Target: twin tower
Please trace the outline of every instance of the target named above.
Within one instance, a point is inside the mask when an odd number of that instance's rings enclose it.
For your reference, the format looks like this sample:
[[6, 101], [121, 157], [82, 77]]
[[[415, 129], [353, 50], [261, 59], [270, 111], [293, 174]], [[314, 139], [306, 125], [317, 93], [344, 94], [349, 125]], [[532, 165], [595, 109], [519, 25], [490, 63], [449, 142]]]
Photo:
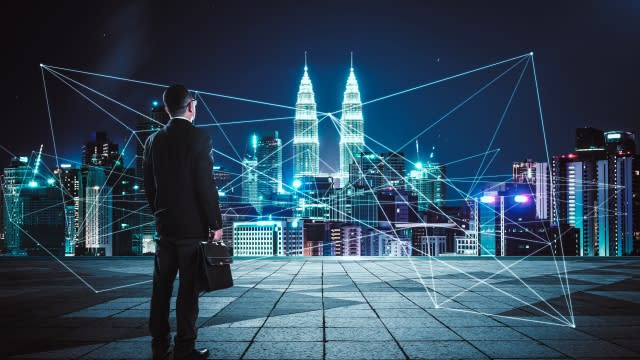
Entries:
[[[308, 74], [308, 69], [305, 55], [305, 62], [304, 73], [300, 85], [296, 105], [296, 112], [294, 122], [294, 137], [293, 141], [294, 155], [294, 177], [319, 175], [319, 150], [318, 117], [312, 84]], [[350, 163], [359, 157], [364, 148], [364, 141], [362, 104], [359, 90], [353, 67], [353, 61], [351, 61], [350, 73], [347, 81], [339, 124], [340, 138], [339, 148], [340, 152], [340, 166], [335, 176], [341, 179], [348, 179]], [[322, 116], [328, 117], [332, 121], [336, 120], [332, 114], [322, 114]]]

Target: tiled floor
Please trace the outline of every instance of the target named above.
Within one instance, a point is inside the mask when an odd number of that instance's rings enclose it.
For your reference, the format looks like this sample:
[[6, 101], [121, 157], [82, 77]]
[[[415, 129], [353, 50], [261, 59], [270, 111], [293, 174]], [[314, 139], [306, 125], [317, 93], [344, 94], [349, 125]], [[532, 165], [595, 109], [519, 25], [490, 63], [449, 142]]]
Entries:
[[[198, 346], [210, 348], [212, 359], [387, 359], [640, 358], [640, 261], [632, 258], [609, 259], [573, 258], [564, 262], [547, 258], [526, 259], [454, 258], [443, 259], [406, 258], [270, 258], [266, 259], [237, 259], [233, 267], [235, 287], [206, 294], [200, 300]], [[35, 359], [131, 359], [150, 358], [150, 342], [147, 329], [152, 258], [117, 259], [63, 259], [69, 270], [51, 258], [33, 259], [0, 258], [0, 311], [3, 331], [0, 357]]]

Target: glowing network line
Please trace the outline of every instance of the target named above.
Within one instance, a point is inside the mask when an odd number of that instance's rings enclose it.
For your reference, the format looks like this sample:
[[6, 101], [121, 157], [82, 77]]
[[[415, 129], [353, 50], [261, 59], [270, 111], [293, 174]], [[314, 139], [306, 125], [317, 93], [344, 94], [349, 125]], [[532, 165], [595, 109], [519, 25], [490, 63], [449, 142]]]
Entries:
[[[468, 71], [442, 79], [429, 83], [418, 86], [402, 91], [379, 98], [363, 103], [364, 105], [379, 101], [396, 96], [425, 87], [466, 75], [485, 69], [519, 59], [520, 60], [514, 66], [521, 62], [525, 56], [531, 56], [532, 67], [534, 75], [534, 80], [536, 87], [536, 91], [538, 103], [538, 108], [541, 120], [541, 124], [543, 128], [543, 132], [545, 139], [545, 149], [547, 153], [547, 158], [549, 161], [548, 146], [547, 148], [546, 134], [544, 130], [544, 125], [542, 116], [542, 112], [537, 79], [535, 72], [535, 65], [533, 62], [533, 53], [528, 53], [530, 54], [523, 55], [485, 66]], [[562, 255], [564, 270], [564, 279], [562, 279], [561, 273], [557, 265], [554, 252], [551, 253], [554, 254], [554, 261], [559, 278], [561, 282], [562, 291], [565, 295], [565, 300], [568, 300], [567, 304], [569, 309], [572, 320], [573, 320], [573, 314], [572, 307], [570, 302], [571, 300], [569, 295], [570, 293], [568, 285], [568, 276], [566, 268], [566, 263], [564, 263], [564, 255], [562, 251]], [[50, 66], [46, 68], [51, 72], [50, 68], [69, 71], [89, 75], [99, 76], [112, 79], [119, 80], [127, 81], [136, 83], [160, 87], [167, 87], [163, 85], [147, 82], [140, 81], [118, 77], [87, 72]], [[286, 106], [265, 102], [242, 98], [200, 91], [199, 93], [203, 93], [208, 95], [237, 100], [245, 101], [258, 104], [273, 106], [283, 107], [289, 109], [295, 109], [294, 107]], [[484, 157], [483, 160], [489, 154], [491, 154], [493, 159], [499, 150], [500, 149], [495, 149], [491, 150], [489, 145], [487, 152], [478, 155]], [[479, 177], [477, 172], [473, 180], [477, 182], [480, 178], [484, 179], [488, 177], [483, 176], [490, 164], [485, 168], [485, 170]], [[462, 191], [453, 186], [453, 181], [456, 179], [449, 179], [444, 181], [457, 191], [462, 193]], [[334, 120], [333, 114], [338, 113], [340, 111], [332, 113], [327, 113], [317, 112], [321, 114], [325, 114], [330, 117]], [[256, 119], [255, 122], [264, 121], [268, 121], [275, 120], [275, 118], [271, 119]], [[79, 91], [65, 81], [56, 76], [57, 77], [77, 92], [79, 93]], [[413, 263], [409, 255], [409, 260], [410, 260], [414, 269], [420, 277], [419, 272]], [[51, 117], [50, 119], [50, 124], [52, 132], [52, 137], [56, 137], [53, 132], [53, 127]], [[429, 264], [431, 268], [432, 277], [432, 281], [434, 281], [434, 277], [432, 263], [430, 262]], [[89, 99], [83, 94], [80, 94], [99, 108], [101, 108], [97, 104]], [[421, 282], [422, 282], [428, 295], [431, 297], [431, 295], [424, 284], [421, 278]], [[214, 119], [220, 128], [224, 123], [219, 123]], [[396, 239], [398, 239], [397, 233], [395, 233], [395, 229], [393, 229], [394, 234]], [[563, 280], [566, 281], [567, 288], [565, 290]], [[57, 152], [54, 148], [56, 158], [56, 162], [58, 159]], [[217, 126], [212, 124], [206, 124], [202, 126]], [[422, 132], [419, 136], [431, 128], [429, 127]], [[137, 284], [125, 285], [126, 286], [134, 286], [141, 283], [135, 283]], [[241, 123], [249, 123], [254, 122], [250, 120]], [[554, 201], [555, 206], [557, 206], [558, 201]], [[502, 262], [498, 261], [503, 267], [504, 269], [504, 265]], [[435, 289], [435, 281], [434, 284], [434, 295], [436, 294]], [[556, 210], [554, 213], [556, 217], [558, 213]], [[557, 320], [558, 319], [549, 314], [548, 315]], [[440, 261], [440, 260], [434, 257], [435, 261]], [[428, 256], [429, 260], [431, 260], [432, 256]], [[85, 284], [92, 288], [89, 284], [85, 282]], [[499, 316], [492, 314], [488, 314], [486, 315]], [[459, 107], [465, 104], [464, 103], [457, 106]], [[560, 237], [562, 234], [558, 229]], [[118, 121], [116, 117], [112, 117], [117, 121]], [[458, 108], [455, 108], [451, 111], [454, 111]], [[443, 116], [439, 121], [445, 118]], [[476, 314], [481, 312], [475, 311]], [[465, 196], [469, 196], [468, 192]], [[527, 64], [529, 60], [527, 57]], [[242, 175], [240, 173], [239, 179]], [[441, 211], [437, 206], [436, 208]], [[213, 114], [211, 114], [211, 115], [213, 119]], [[432, 124], [433, 127], [436, 124]], [[410, 143], [414, 140], [412, 140], [408, 143]], [[369, 190], [374, 191], [370, 188]], [[126, 127], [123, 123], [122, 125]], [[425, 194], [420, 194], [423, 196]], [[430, 200], [427, 198], [428, 202]], [[34, 238], [33, 240], [37, 242]], [[518, 279], [522, 281], [519, 277]], [[554, 308], [555, 312], [557, 310]], [[524, 319], [516, 318], [522, 320]], [[521, 80], [522, 74], [520, 78]], [[135, 134], [135, 130], [133, 133]], [[237, 153], [237, 149], [235, 152]], [[45, 92], [46, 94], [46, 87]], [[71, 269], [68, 270], [72, 271]], [[465, 273], [464, 271], [461, 272]], [[523, 71], [524, 74], [524, 68]]]

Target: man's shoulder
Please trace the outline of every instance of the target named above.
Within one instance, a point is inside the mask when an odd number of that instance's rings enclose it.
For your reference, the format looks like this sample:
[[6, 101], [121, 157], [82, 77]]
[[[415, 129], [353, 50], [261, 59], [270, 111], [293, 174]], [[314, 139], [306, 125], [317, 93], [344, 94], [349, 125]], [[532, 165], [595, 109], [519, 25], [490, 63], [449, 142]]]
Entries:
[[192, 130], [192, 136], [193, 138], [198, 144], [203, 143], [208, 143], [211, 141], [211, 137], [208, 132], [204, 129], [203, 128], [193, 127]]

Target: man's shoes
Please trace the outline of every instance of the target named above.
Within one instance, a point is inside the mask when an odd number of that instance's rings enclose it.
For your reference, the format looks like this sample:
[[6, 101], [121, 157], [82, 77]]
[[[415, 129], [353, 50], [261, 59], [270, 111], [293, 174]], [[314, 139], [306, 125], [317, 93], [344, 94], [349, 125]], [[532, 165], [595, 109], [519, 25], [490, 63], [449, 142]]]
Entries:
[[183, 357], [176, 357], [174, 353], [174, 360], [195, 360], [208, 359], [209, 357], [209, 350], [206, 348], [202, 349], [194, 349], [188, 354]]

